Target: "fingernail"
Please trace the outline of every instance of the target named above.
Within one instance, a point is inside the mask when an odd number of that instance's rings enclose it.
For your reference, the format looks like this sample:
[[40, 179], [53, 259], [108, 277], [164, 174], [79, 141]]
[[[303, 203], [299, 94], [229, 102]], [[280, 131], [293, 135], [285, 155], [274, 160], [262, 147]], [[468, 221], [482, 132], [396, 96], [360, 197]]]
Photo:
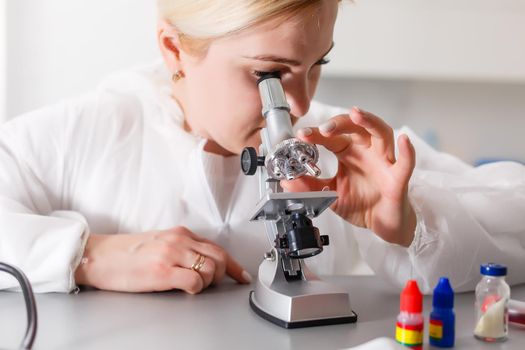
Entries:
[[298, 130], [298, 134], [300, 134], [304, 136], [308, 136], [312, 134], [312, 129], [307, 127], [308, 128], [302, 128]]
[[336, 126], [335, 122], [331, 121], [324, 123], [319, 126], [319, 130], [324, 133], [330, 132], [330, 131], [334, 130]]
[[359, 120], [363, 121], [367, 121], [370, 120], [370, 116], [369, 116], [368, 112], [365, 111], [359, 108], [354, 106], [353, 109], [352, 113], [354, 118], [358, 118], [359, 119], [353, 121], [359, 123]]
[[409, 137], [407, 136], [409, 135], [403, 134], [400, 136], [403, 137], [408, 144], [411, 145], [412, 145], [412, 143]]
[[242, 277], [247, 283], [251, 283], [253, 278], [252, 277], [245, 269], [242, 273]]
[[324, 186], [322, 189], [322, 191], [329, 191], [330, 190], [329, 186]]

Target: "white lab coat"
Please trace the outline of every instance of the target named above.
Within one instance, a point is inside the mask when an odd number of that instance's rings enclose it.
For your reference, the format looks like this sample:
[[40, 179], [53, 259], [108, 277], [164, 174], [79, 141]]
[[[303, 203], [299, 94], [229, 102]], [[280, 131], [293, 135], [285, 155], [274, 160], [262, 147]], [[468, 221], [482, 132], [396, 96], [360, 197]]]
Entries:
[[[150, 66], [114, 74], [92, 93], [18, 117], [0, 127], [0, 260], [20, 267], [28, 276], [36, 292], [68, 292], [75, 289], [74, 273], [90, 233], [138, 233], [183, 225], [200, 235], [216, 241], [241, 262], [250, 273], [255, 274], [264, 253], [270, 246], [262, 223], [248, 221], [259, 198], [257, 178], [241, 175], [238, 161], [203, 152], [204, 140], [183, 130], [181, 110], [170, 96], [169, 75], [159, 63]], [[410, 183], [409, 198], [417, 213], [418, 221], [416, 236], [411, 246], [406, 248], [384, 242], [370, 231], [352, 226], [328, 210], [314, 221], [322, 233], [330, 235], [331, 243], [322, 254], [307, 260], [313, 270], [321, 274], [377, 274], [399, 287], [410, 277], [417, 278], [424, 292], [429, 292], [441, 275], [448, 275], [456, 290], [472, 289], [479, 278], [479, 263], [495, 261], [509, 266], [510, 283], [525, 282], [525, 167], [514, 163], [500, 163], [474, 168], [449, 155], [435, 152], [408, 129], [404, 128], [415, 146], [417, 154], [417, 166]], [[307, 116], [301, 119], [299, 126], [316, 125], [342, 110], [313, 102]], [[321, 168], [327, 176], [336, 172], [336, 159], [325, 151], [321, 155]], [[0, 274], [0, 289], [16, 287], [15, 279]]]

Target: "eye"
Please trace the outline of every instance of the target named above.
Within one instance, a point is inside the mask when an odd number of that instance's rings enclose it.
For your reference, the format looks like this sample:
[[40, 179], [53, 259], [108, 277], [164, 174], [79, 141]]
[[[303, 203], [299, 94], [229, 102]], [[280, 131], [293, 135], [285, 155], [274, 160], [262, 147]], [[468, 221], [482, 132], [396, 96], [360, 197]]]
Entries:
[[[255, 70], [251, 73], [257, 77], [259, 77], [259, 78], [265, 75], [270, 74], [281, 73], [277, 70], [271, 71], [261, 71]], [[318, 66], [322, 65], [325, 65], [329, 63], [330, 61], [330, 59], [326, 57], [325, 57], [314, 63], [316, 64], [313, 64]]]
[[277, 71], [260, 71], [254, 70], [252, 73], [257, 77], [261, 77], [265, 75], [271, 74], [275, 74], [275, 73], [279, 74], [281, 72]]
[[326, 57], [325, 57], [321, 59], [314, 64], [319, 65], [324, 65], [329, 63], [330, 61], [330, 59]]

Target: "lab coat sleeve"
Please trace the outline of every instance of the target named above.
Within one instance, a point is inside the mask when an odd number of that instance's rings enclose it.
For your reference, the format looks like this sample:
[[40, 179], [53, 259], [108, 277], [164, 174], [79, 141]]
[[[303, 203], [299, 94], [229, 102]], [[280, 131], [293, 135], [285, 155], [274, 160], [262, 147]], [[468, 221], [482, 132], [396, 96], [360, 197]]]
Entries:
[[[66, 128], [69, 109], [65, 103], [16, 118], [0, 127], [0, 261], [14, 265], [23, 270], [28, 277], [35, 292], [69, 292], [75, 289], [74, 272], [80, 261], [89, 231], [85, 218], [80, 213], [64, 210], [64, 190], [67, 186], [65, 161], [64, 160], [66, 149], [64, 133]], [[0, 289], [19, 289], [15, 279], [5, 274], [0, 274]]]
[[361, 253], [375, 273], [401, 288], [408, 278], [415, 278], [425, 293], [430, 293], [441, 276], [448, 276], [456, 291], [473, 290], [480, 279], [479, 265], [486, 262], [504, 263], [509, 269], [507, 280], [510, 284], [525, 282], [525, 192], [525, 166], [514, 162], [502, 162], [473, 167], [448, 154], [438, 152], [427, 145], [407, 127], [399, 131], [408, 135], [415, 147], [417, 156], [416, 168], [410, 181], [408, 197], [417, 215], [417, 226], [414, 240], [408, 249], [384, 241], [369, 232], [358, 232], [357, 237]]

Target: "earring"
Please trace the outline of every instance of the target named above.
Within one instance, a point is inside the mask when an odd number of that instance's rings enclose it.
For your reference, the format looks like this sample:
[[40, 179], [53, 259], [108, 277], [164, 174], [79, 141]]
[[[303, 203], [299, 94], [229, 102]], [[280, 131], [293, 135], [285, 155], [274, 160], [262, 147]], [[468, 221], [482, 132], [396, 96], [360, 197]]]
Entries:
[[183, 71], [179, 70], [172, 75], [172, 81], [175, 82], [176, 82], [185, 77], [185, 75]]

